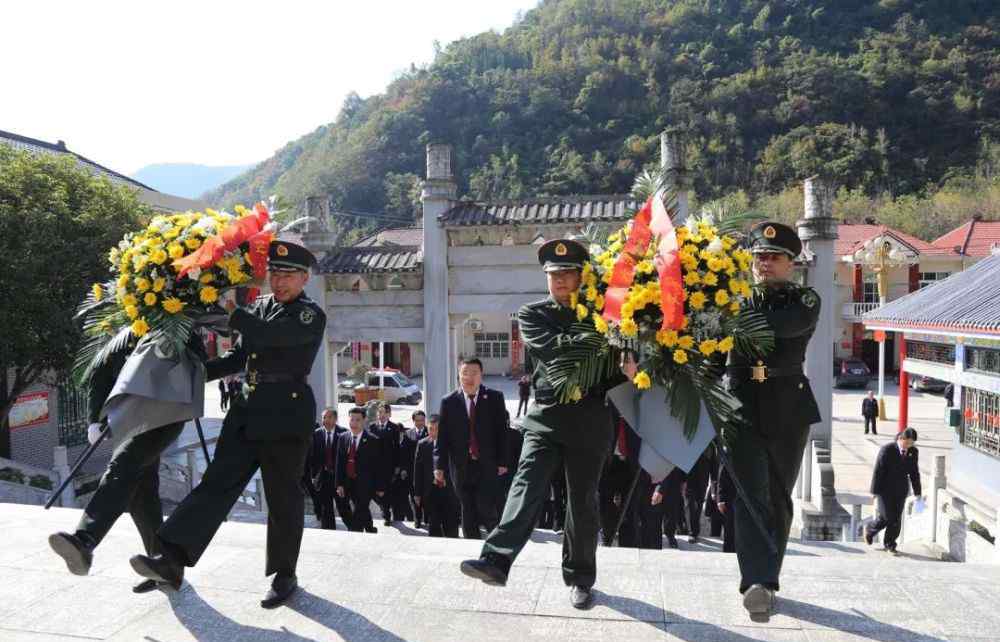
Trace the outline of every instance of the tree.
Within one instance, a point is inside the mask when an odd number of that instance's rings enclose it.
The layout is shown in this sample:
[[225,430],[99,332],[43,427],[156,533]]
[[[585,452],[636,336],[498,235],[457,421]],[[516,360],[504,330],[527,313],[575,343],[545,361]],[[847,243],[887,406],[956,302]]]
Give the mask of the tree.
[[93,175],[68,157],[32,154],[0,144],[0,327],[4,328],[0,336],[0,455],[10,457],[9,413],[16,397],[36,382],[54,383],[72,362],[80,332],[73,318],[76,307],[92,283],[104,280],[108,274],[107,252],[131,229],[151,212],[137,200],[134,190]]

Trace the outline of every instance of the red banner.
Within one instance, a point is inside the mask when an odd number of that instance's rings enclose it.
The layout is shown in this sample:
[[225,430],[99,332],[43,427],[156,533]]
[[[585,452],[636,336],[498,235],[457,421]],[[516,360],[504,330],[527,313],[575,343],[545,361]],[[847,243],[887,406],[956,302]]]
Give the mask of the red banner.
[[222,258],[226,251],[231,251],[247,241],[251,244],[250,253],[254,276],[261,279],[266,271],[267,251],[272,235],[264,229],[269,221],[269,213],[263,203],[259,203],[255,206],[254,213],[230,222],[220,233],[205,240],[199,248],[190,254],[174,261],[173,265],[179,276],[184,276],[193,268],[206,269],[211,267]]

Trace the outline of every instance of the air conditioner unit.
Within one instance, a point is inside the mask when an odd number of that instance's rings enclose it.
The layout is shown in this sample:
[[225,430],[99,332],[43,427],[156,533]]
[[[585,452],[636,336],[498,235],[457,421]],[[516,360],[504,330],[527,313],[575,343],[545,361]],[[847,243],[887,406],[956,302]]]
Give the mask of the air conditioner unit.
[[478,332],[482,330],[484,326],[483,320],[472,318],[467,321],[468,328],[474,332]]

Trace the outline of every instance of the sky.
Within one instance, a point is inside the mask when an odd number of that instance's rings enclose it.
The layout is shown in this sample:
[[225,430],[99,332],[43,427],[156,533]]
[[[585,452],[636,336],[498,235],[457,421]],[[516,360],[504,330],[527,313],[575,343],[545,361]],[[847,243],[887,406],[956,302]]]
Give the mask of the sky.
[[4,88],[0,96],[0,129],[51,142],[63,139],[71,150],[127,175],[151,163],[188,162],[215,165],[246,164],[262,161],[288,142],[334,120],[346,95],[353,90],[365,97],[379,92],[412,63],[420,65],[432,61],[435,41],[443,44],[490,29],[502,31],[539,0],[322,0],[243,0],[70,1],[16,0],[0,3],[0,71]]

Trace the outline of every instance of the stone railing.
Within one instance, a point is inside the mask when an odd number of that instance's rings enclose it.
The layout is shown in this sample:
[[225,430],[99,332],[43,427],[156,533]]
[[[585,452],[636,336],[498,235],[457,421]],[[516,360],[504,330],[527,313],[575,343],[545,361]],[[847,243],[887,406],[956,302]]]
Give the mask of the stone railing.
[[[199,482],[204,472],[205,465],[200,461],[203,459],[201,442],[194,442],[178,449],[184,453],[184,463],[177,463],[166,460],[161,460],[160,469],[160,492],[163,499],[177,503],[183,500]],[[254,480],[253,488],[244,489],[241,493],[239,503],[243,506],[252,507],[266,513],[267,507],[262,480],[258,478]],[[206,445],[212,445],[216,443],[218,438],[214,437],[206,440]]]
[[[23,478],[23,482],[12,479],[0,479],[0,502],[42,505],[47,501],[52,489],[56,488],[60,481],[60,475],[54,471],[15,461],[0,457],[0,469],[7,469],[18,472]],[[39,484],[38,479],[44,484],[48,484],[50,488],[46,488]]]

